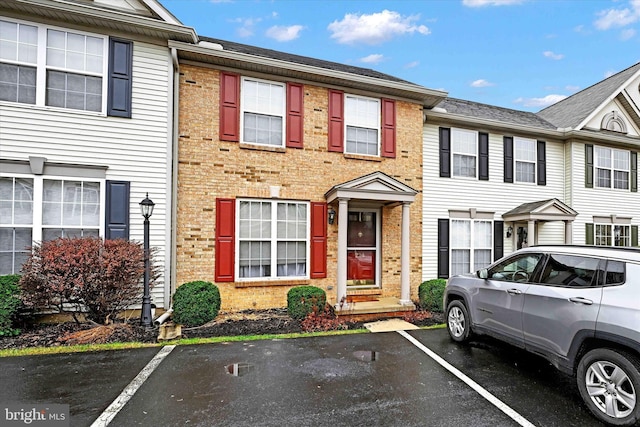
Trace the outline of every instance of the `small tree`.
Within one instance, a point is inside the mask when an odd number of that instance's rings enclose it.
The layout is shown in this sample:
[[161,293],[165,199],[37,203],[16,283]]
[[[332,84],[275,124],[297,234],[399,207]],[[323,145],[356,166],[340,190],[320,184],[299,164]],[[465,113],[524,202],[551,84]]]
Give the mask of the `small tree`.
[[[142,290],[140,284],[144,271],[144,250],[141,244],[125,240],[104,240],[94,237],[62,238],[35,244],[31,255],[23,266],[20,284],[23,293],[22,298],[25,306],[38,310],[53,309],[60,313],[71,311],[74,318],[78,323],[77,313],[85,309],[88,319],[101,324],[108,323],[122,310],[141,300]],[[150,254],[150,286],[153,286],[159,275],[158,270],[152,261],[153,254]]]

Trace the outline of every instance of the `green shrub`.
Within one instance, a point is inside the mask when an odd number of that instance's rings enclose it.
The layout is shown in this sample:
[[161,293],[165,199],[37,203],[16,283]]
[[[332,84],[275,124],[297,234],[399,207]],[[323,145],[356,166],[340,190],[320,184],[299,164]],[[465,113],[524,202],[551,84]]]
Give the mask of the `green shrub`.
[[20,275],[8,275],[4,276],[0,276],[0,336],[6,336],[17,335],[20,331],[17,329],[13,328],[13,321],[21,305],[21,301],[19,297],[20,291],[18,283],[20,279]]
[[220,309],[221,301],[219,290],[217,286],[210,282],[200,281],[192,281],[184,284],[178,287],[173,298],[173,313],[172,317],[174,322],[189,327],[199,326],[211,321],[216,317]]
[[422,308],[430,311],[439,312],[443,312],[443,296],[446,283],[446,279],[434,279],[423,282],[419,287],[419,301]]
[[313,286],[299,286],[290,289],[287,295],[288,313],[293,319],[301,320],[311,313],[323,313],[326,303],[326,292],[320,288]]

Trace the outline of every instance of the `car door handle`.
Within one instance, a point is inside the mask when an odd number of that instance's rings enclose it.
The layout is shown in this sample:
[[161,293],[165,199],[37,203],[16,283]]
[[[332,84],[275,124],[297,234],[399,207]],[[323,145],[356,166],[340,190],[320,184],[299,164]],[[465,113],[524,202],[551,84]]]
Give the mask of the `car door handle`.
[[514,288],[515,289],[508,289],[506,292],[511,295],[518,295],[522,294],[522,291]]
[[592,305],[593,303],[593,301],[582,297],[573,297],[569,299],[569,301],[586,305]]

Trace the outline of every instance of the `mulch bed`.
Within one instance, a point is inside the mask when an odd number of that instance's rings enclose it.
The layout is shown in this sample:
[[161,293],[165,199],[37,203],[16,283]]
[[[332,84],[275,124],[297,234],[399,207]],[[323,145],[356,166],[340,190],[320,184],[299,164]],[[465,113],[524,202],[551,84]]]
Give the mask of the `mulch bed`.
[[[135,319],[128,322],[98,327],[94,324],[69,322],[52,324],[34,324],[23,327],[20,335],[13,337],[0,337],[0,349],[16,349],[32,347],[49,347],[88,343],[136,342],[149,343],[157,342],[159,332],[157,327],[145,329]],[[286,308],[265,310],[248,310],[236,313],[220,313],[214,321],[199,327],[189,328],[182,327],[182,338],[198,338],[226,336],[269,334],[282,334],[304,332],[302,324],[288,316]],[[441,313],[414,312],[411,317],[404,319],[418,326],[427,326],[442,323],[443,317]],[[342,322],[339,329],[362,329],[364,322]]]

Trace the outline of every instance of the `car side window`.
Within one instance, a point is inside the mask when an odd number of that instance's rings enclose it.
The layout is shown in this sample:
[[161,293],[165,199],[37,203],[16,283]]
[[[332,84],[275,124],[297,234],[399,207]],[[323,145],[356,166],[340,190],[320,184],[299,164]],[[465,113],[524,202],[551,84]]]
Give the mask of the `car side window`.
[[492,267],[488,272],[488,278],[494,280],[512,282],[529,282],[543,254],[529,253],[510,258]]
[[541,278],[541,283],[550,285],[568,287],[589,287],[597,285],[597,276],[599,259],[586,257],[569,255],[551,254],[548,258],[546,265]]
[[621,284],[625,282],[625,263],[620,261],[608,261],[607,264],[605,278],[605,285],[614,285]]

